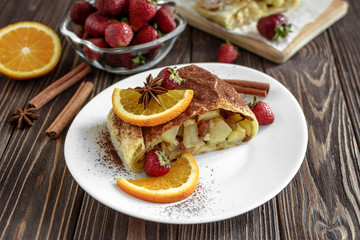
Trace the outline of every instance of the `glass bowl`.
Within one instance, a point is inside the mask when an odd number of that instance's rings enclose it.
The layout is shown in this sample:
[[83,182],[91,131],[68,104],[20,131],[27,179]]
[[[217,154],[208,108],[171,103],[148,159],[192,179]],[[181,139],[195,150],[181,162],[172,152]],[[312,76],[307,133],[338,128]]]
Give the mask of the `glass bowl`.
[[[65,18],[60,27],[60,30],[62,34],[79,55],[87,62],[98,69],[117,74],[130,74],[146,70],[152,67],[161,61],[169,52],[177,39],[184,30],[186,26],[186,21],[180,14],[176,13],[175,15],[175,19],[177,23],[177,27],[171,32],[154,41],[142,44],[120,48],[100,48],[89,41],[79,38],[76,33],[78,26],[71,21],[69,14]],[[89,58],[84,52],[84,46],[88,47],[91,51],[95,53],[96,57]]]

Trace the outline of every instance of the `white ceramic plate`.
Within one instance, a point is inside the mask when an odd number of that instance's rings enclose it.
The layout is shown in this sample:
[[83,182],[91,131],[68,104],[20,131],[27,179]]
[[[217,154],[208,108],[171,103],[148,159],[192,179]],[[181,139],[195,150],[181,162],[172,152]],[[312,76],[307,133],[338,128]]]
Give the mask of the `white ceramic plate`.
[[154,77],[161,69],[156,69],[134,75],[118,82],[101,92],[82,109],[74,120],[67,134],[65,144],[65,157],[67,165],[73,177],[82,188],[95,199],[109,207],[128,215],[152,221],[165,223],[188,224],[218,221],[239,215],[255,208],[266,202],[278,194],[291,180],[295,175],[300,167],[306,151],[308,139],[306,121],[301,108],[296,100],[288,90],[276,80],[265,74],[255,70],[237,65],[213,63],[197,63],[197,65],[206,69],[222,78],[252,80],[256,81],[269,82],[271,86],[269,95],[263,100],[269,104],[275,114],[275,120],[273,124],[266,126],[261,126],[257,135],[249,142],[240,146],[195,156],[200,172],[198,188],[193,195],[182,201],[169,204],[159,204],[142,201],[126,194],[116,186],[116,177],[134,177],[125,167],[112,162],[113,154],[106,139],[108,135],[106,128],[106,117],[112,106],[111,97],[114,87],[125,88],[139,86],[151,72]]

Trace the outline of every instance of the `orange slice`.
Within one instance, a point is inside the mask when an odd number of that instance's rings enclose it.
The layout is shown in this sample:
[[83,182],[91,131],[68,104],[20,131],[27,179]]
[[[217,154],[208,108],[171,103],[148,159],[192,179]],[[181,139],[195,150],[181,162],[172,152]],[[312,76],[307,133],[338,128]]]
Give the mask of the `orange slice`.
[[195,160],[189,152],[184,152],[183,155],[171,164],[170,170],[167,174],[160,177],[150,177],[141,179],[131,180],[124,178],[117,178],[117,185],[125,192],[132,196],[146,201],[160,203],[167,203],[179,201],[188,197],[194,192],[197,186],[199,175],[199,170]]
[[57,34],[49,27],[43,24],[35,22],[17,22],[19,23],[12,24],[0,29],[0,72],[9,77],[15,79],[26,79],[39,77],[44,75],[51,71],[55,67],[59,60],[61,53],[61,43]]
[[144,105],[138,103],[141,94],[132,89],[121,89],[115,88],[112,97],[112,102],[114,110],[118,117],[127,122],[133,125],[142,126],[155,126],[170,121],[182,113],[189,105],[193,97],[193,90],[170,90],[163,94],[158,95],[161,106],[152,98],[146,109],[144,109]]

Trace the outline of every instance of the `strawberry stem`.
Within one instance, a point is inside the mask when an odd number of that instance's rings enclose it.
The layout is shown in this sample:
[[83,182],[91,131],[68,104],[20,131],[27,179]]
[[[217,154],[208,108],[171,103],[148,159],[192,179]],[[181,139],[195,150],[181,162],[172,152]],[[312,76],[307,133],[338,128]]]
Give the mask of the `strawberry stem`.
[[156,151],[155,154],[157,155],[161,166],[165,165],[169,165],[170,163],[170,157],[164,150],[162,151]]
[[254,96],[253,101],[248,104],[248,106],[251,108],[249,109],[253,109],[257,103],[258,102],[256,98],[256,96]]
[[283,37],[286,37],[288,33],[293,32],[291,31],[291,27],[292,25],[290,24],[286,24],[288,25],[280,26],[275,27],[275,34],[273,38],[273,39],[279,41],[277,42],[281,42]]
[[125,17],[121,19],[121,22],[129,24],[128,18]]
[[176,66],[172,68],[169,68],[168,70],[171,74],[169,78],[169,79],[174,81],[180,85],[182,83],[186,81],[185,79],[181,78],[176,70],[177,67]]
[[157,1],[158,0],[146,0],[149,2],[154,4],[155,6],[156,7],[157,7],[157,3],[156,5]]
[[146,63],[146,60],[144,56],[140,55],[138,55],[138,56],[132,59],[132,62],[136,63],[138,65],[142,65]]

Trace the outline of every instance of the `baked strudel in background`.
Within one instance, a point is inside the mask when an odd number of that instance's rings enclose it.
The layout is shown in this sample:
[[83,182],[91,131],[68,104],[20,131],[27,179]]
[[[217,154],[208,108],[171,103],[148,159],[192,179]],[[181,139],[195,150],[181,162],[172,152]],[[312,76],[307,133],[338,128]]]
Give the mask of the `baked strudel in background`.
[[300,0],[195,0],[194,8],[199,14],[208,19],[228,29],[234,29],[239,27],[244,24],[248,24],[253,21],[257,21],[261,17],[266,16],[276,12],[283,12],[291,8],[297,4]]

